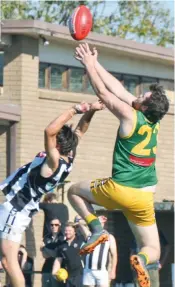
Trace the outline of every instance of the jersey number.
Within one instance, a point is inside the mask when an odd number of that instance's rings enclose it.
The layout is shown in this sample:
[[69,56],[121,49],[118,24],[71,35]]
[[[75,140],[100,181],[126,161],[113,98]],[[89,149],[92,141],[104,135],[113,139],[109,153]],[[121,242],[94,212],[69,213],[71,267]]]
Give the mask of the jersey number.
[[144,156],[149,156],[151,154],[151,150],[155,155],[157,147],[155,146],[151,149],[145,149],[145,148],[149,143],[151,139],[152,135],[156,133],[156,135],[157,135],[159,128],[159,124],[160,123],[156,124],[155,128],[153,129],[150,127],[146,125],[144,125],[138,130],[138,134],[140,135],[144,135],[146,132],[146,138],[139,143],[134,147],[132,148],[131,152],[137,155]]

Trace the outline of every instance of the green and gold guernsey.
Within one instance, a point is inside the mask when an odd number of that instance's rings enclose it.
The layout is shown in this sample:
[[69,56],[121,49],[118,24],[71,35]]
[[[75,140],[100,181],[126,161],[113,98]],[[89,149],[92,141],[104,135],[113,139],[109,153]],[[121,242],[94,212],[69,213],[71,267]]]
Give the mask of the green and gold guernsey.
[[126,137],[121,137],[118,130],[118,133],[116,141],[113,155],[113,159],[112,178],[115,182],[124,186],[127,186],[135,188],[141,188],[154,185],[157,183],[157,178],[155,166],[156,153],[157,143],[157,135],[159,128],[159,122],[155,123],[149,122],[143,114],[139,111],[133,110],[135,118],[135,122],[132,133]]

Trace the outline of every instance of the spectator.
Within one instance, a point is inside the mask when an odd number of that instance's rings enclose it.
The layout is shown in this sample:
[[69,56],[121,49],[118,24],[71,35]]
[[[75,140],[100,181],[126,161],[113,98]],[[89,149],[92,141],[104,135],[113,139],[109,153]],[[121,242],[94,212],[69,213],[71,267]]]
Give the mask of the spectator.
[[[113,235],[109,233],[109,240],[104,243],[99,245],[95,247],[94,251],[90,254],[85,255],[84,261],[83,280],[83,286],[90,287],[96,287],[94,286],[103,287],[107,287],[109,286],[109,282],[115,279],[116,277],[117,255],[117,248],[115,239]],[[77,216],[76,215],[75,222],[78,223],[78,224],[80,231],[84,234],[86,241],[90,235],[91,237],[91,233],[85,222],[81,217]],[[101,224],[104,229],[105,224],[107,221],[107,217],[106,217],[102,215],[98,217]]]
[[68,209],[66,205],[62,203],[58,203],[56,196],[56,194],[52,192],[45,194],[45,196],[43,202],[39,204],[39,208],[43,210],[44,214],[44,221],[43,234],[43,238],[49,234],[50,232],[50,221],[54,218],[59,218],[60,221],[62,225],[62,227],[63,229],[65,224],[68,220]]
[[[159,272],[161,270],[165,263],[167,258],[170,251],[170,247],[168,242],[163,233],[161,230],[158,230],[159,234],[161,249],[161,254],[160,261],[155,262],[157,263],[148,264],[147,267],[148,272],[150,277],[150,281],[151,287],[160,287]],[[133,273],[135,287],[139,287],[139,285],[135,277],[134,270]],[[135,249],[134,247],[131,252],[133,253],[137,248],[135,245]]]
[[33,268],[34,262],[33,264],[33,259],[28,256],[27,251],[24,245],[20,245],[20,247],[18,253],[18,258],[19,264],[23,272],[23,273],[25,280],[25,287],[32,287],[33,285],[33,273],[32,275]]
[[70,222],[66,224],[65,231],[65,235],[66,239],[65,240],[60,246],[53,266],[52,273],[54,276],[62,266],[63,267],[68,271],[68,278],[66,281],[66,287],[82,287],[82,282],[83,264],[81,258],[79,254],[80,248],[83,243],[84,239],[83,236],[77,235],[76,236],[76,231],[75,224]]
[[43,245],[40,250],[41,250],[42,254],[45,259],[45,261],[42,268],[42,287],[48,287],[46,286],[54,287],[59,285],[53,277],[52,274],[52,269],[56,254],[56,250],[58,247],[63,241],[64,240],[64,236],[61,231],[61,223],[59,219],[57,218],[55,218],[50,221],[50,234],[46,235],[44,239]]

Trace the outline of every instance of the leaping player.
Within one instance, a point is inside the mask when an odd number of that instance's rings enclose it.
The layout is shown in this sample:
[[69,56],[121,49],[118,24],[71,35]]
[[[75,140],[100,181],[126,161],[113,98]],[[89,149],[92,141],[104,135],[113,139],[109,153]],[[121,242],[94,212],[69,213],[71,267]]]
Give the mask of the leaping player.
[[88,44],[82,44],[77,47],[75,56],[85,67],[88,73],[91,83],[99,98],[114,115],[119,119],[120,123],[113,154],[112,175],[111,177],[104,179],[91,180],[75,184],[69,190],[68,196],[70,202],[77,212],[87,223],[91,231],[92,235],[86,244],[82,247],[81,254],[92,252],[95,246],[108,239],[107,234],[105,234],[99,221],[95,215],[91,204],[95,204],[103,206],[109,210],[117,209],[121,209],[127,219],[133,233],[134,233],[140,252],[130,258],[131,265],[136,271],[139,283],[141,287],[150,287],[150,282],[149,277],[146,267],[147,264],[158,260],[160,256],[160,247],[153,202],[153,195],[156,189],[157,179],[155,164],[157,143],[157,135],[159,128],[159,122],[167,112],[169,107],[169,103],[163,88],[157,84],[151,85],[149,91],[137,98],[126,90],[121,83],[104,69],[97,61],[97,50],[90,51]]
[[[0,190],[2,190],[6,198],[6,201],[0,205],[0,249],[3,267],[8,274],[13,287],[25,287],[25,281],[18,262],[18,252],[22,234],[28,226],[33,216],[39,209],[39,202],[43,194],[53,190],[59,183],[64,181],[71,171],[78,141],[87,130],[91,120],[95,111],[103,109],[104,105],[99,101],[90,105],[86,103],[79,104],[72,107],[66,111],[47,126],[45,130],[45,136],[44,141],[45,147],[45,151],[38,154],[33,161],[25,165],[20,168],[0,184]],[[71,127],[65,124],[75,115],[84,113],[78,124],[76,129],[73,131]]]

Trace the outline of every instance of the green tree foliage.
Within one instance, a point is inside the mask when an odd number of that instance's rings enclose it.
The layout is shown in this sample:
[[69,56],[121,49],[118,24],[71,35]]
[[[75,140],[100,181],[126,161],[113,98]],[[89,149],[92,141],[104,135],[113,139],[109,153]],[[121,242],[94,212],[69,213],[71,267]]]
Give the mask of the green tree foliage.
[[73,11],[78,5],[83,4],[89,7],[93,16],[93,31],[107,35],[118,36],[122,38],[134,40],[144,43],[151,43],[163,46],[172,46],[174,42],[173,20],[170,16],[170,11],[163,8],[161,2],[155,1],[116,1],[114,2],[104,1],[43,1],[29,0],[31,1],[1,1],[1,11],[2,19],[32,19],[41,20],[62,25],[67,25],[68,20]]
[[28,15],[27,15],[30,8],[29,5],[29,3],[24,1],[2,1],[0,2],[1,8],[1,19],[24,19],[28,18]]

